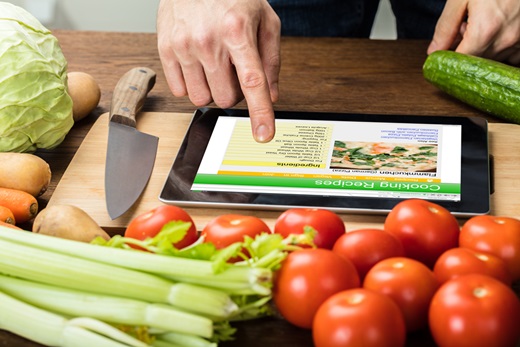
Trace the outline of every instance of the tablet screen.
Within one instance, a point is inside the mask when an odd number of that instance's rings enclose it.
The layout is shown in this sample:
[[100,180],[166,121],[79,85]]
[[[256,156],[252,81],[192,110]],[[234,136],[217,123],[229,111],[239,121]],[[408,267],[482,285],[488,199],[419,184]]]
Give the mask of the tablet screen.
[[[486,123],[479,119],[452,117],[401,116],[281,112],[277,114],[275,138],[268,143],[258,143],[252,138],[250,121],[245,111],[233,110],[203,109],[196,113],[177,159],[169,179],[160,197],[166,201],[248,205],[266,208],[286,208],[290,206],[326,207],[335,210],[359,210],[367,212],[387,211],[401,199],[418,198],[434,201],[449,208],[455,213],[470,214],[486,213],[489,209],[489,176]],[[199,150],[195,158],[186,159],[185,153],[191,136],[196,135]],[[480,203],[468,201],[479,197]],[[195,129],[200,134],[189,134]],[[169,190],[168,185],[178,186]],[[203,137],[200,128],[205,130]]]

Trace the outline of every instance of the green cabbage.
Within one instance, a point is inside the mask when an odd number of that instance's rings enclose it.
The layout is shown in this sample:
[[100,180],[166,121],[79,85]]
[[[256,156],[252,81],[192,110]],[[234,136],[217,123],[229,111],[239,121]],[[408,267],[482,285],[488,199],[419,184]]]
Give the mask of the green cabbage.
[[67,62],[61,50],[57,38],[34,17],[29,13],[21,8],[6,2],[0,2],[0,152],[32,152],[39,148],[53,148],[62,142],[74,123],[72,115],[72,101],[67,92]]

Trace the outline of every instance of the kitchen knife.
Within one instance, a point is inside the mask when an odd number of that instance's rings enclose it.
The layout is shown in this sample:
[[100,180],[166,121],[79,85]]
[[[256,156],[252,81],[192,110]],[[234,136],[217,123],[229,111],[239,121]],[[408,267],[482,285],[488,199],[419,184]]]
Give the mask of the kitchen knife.
[[158,144],[158,137],[142,133],[136,129],[136,116],[142,108],[148,93],[155,85],[156,73],[147,67],[138,67],[130,70],[122,76],[114,89],[109,116],[109,125],[105,172],[105,195],[108,214],[112,220],[117,218],[126,212],[137,200],[146,186],[153,170]]

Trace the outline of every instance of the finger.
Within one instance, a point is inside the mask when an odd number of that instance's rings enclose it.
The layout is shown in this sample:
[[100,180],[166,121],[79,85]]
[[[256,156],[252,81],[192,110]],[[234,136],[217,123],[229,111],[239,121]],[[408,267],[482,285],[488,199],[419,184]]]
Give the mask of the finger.
[[163,30],[159,30],[162,26],[158,26],[158,50],[161,63],[169,88],[174,96],[181,97],[187,95],[187,92],[185,83],[181,68],[177,58],[174,52],[172,40],[170,40],[169,31]]
[[511,30],[507,23],[507,18],[504,18],[503,11],[496,9],[496,6],[485,1],[477,4],[473,7],[468,9],[468,24],[462,40],[456,50],[461,53],[475,55],[490,58],[494,58],[498,55],[512,46],[518,41],[517,30]]
[[271,99],[272,102],[276,102],[279,97],[279,90],[278,88],[279,76],[281,65],[280,40],[281,32],[281,23],[279,18],[272,10],[271,16],[263,18],[269,18],[260,23],[259,48],[260,57],[263,63],[263,67],[265,72],[269,87]]
[[206,75],[206,79],[211,92],[212,98],[216,105],[222,108],[229,108],[235,105],[244,98],[243,97],[236,71],[227,54],[216,54],[214,58],[204,61],[204,70]]
[[184,77],[189,98],[192,103],[196,106],[203,106],[207,105],[212,102],[212,98],[211,94],[202,65],[198,62],[182,63],[181,66]]
[[484,56],[487,51],[489,55],[492,48],[493,39],[496,35],[487,29],[486,23],[480,21],[474,17],[473,18],[467,25],[463,38],[458,46],[457,45],[456,51],[461,53],[479,56]]
[[240,86],[235,70],[230,63],[225,64],[219,69],[211,73],[206,72],[208,83],[214,103],[221,108],[229,108],[235,105],[244,98]]
[[259,64],[255,67],[241,66],[237,67],[237,73],[239,77],[240,85],[248,106],[252,127],[253,135],[256,141],[261,142],[269,142],[274,136],[275,131],[274,116],[274,112],[269,89],[267,79]]
[[181,67],[178,62],[171,59],[166,58],[161,60],[166,80],[170,90],[174,96],[178,97],[182,97],[188,95],[184,78]]
[[272,104],[268,82],[259,53],[254,46],[248,46],[246,47],[240,47],[235,50],[231,50],[231,58],[235,65],[238,77],[242,91],[247,103],[251,120],[253,135],[256,141],[261,142],[268,142],[273,138],[275,130],[273,105]]
[[512,30],[508,28],[503,28],[505,29],[494,31],[492,33],[492,38],[491,42],[486,50],[482,55],[484,57],[501,61],[505,61],[514,53],[518,50],[520,46],[519,43],[520,39],[519,34]]
[[456,40],[459,33],[459,29],[464,20],[466,13],[466,3],[463,1],[447,1],[444,9],[437,23],[433,38],[426,52],[429,54],[437,50],[445,50],[450,48]]
[[467,22],[463,21],[465,22],[462,22],[459,29],[459,33],[457,35],[455,39],[452,43],[450,48],[448,49],[453,50],[455,50],[462,40],[467,29]]
[[157,44],[159,52],[159,56],[166,80],[171,91],[173,95],[179,97],[187,95],[186,85],[182,74],[182,70],[168,39],[168,37],[160,36]]

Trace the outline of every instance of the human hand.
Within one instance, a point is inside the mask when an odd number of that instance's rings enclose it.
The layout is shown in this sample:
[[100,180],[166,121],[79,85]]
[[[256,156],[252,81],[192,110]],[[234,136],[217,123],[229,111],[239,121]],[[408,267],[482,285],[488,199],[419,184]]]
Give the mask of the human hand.
[[520,1],[516,0],[447,0],[444,10],[438,21],[433,39],[428,48],[428,55],[436,50],[455,49],[457,52],[479,56],[516,65],[520,65]]
[[280,20],[266,0],[161,0],[158,12],[157,27],[159,55],[169,87],[174,95],[179,97],[188,95],[193,104],[200,107],[213,102],[221,108],[228,108],[235,105],[245,97],[250,115],[253,135],[258,142],[269,142],[275,133],[273,104],[278,98],[278,79],[280,68]]

